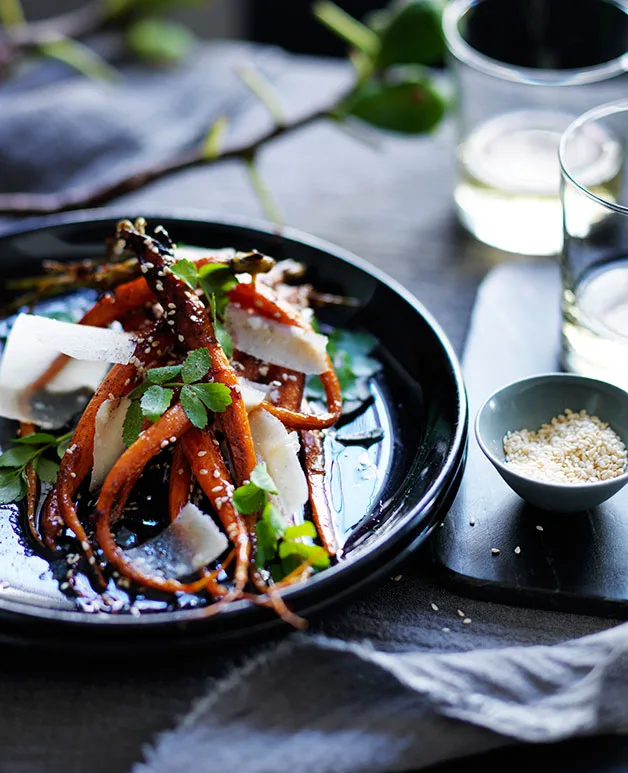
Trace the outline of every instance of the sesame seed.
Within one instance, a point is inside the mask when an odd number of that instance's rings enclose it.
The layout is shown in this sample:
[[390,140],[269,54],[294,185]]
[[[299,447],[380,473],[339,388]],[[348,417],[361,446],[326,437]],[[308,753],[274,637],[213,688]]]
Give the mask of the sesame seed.
[[446,627],[444,627],[440,630],[445,633],[449,633],[450,632],[450,628]]
[[203,450],[202,450],[197,453],[197,456],[200,458],[204,457],[207,453],[207,451]]
[[543,526],[539,525],[536,525],[536,530],[540,531],[538,532],[543,532],[544,530]]
[[400,574],[393,576],[391,579],[396,582],[398,582],[402,579],[402,575]]
[[494,555],[499,555],[500,551],[499,549],[495,548],[491,548],[491,553]]
[[70,477],[75,478],[77,477],[76,473],[72,471],[71,473],[70,471]]
[[521,549],[520,546],[516,546],[514,549],[514,553],[518,555],[521,553]]
[[222,491],[223,488],[220,484],[219,486],[216,486],[211,489],[212,492],[218,492]]
[[431,606],[432,610],[435,611],[439,611],[439,607],[433,602],[432,601]]
[[171,436],[170,438],[170,442],[173,443],[175,443],[177,439],[176,436]]
[[179,333],[177,337],[179,341],[180,342],[184,342],[184,336],[180,334]]
[[208,474],[208,470],[206,469],[201,469],[200,471],[199,469],[199,474],[203,476]]
[[459,616],[464,618],[465,617],[465,613],[461,610],[459,609],[458,608],[457,613]]
[[528,477],[549,482],[582,484],[615,478],[625,471],[628,459],[628,453],[622,441],[609,425],[596,416],[589,415],[586,410],[574,411],[567,409],[563,413],[555,417],[535,431],[526,429],[508,432],[503,439],[506,464],[517,472]]
[[214,470],[213,473],[213,477],[216,478],[216,479],[220,477],[220,473],[219,470]]
[[464,618],[462,622],[467,625],[471,623],[472,622],[471,618],[467,617],[465,618]]

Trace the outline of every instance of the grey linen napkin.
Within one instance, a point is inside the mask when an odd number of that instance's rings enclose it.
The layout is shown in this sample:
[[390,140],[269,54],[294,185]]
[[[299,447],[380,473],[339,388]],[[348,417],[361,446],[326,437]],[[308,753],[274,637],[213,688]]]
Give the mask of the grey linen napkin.
[[175,730],[164,734],[155,747],[147,752],[147,763],[137,765],[132,773],[217,772],[238,770],[253,773],[289,770],[295,773],[346,773],[414,770],[425,765],[502,745],[509,739],[533,742],[546,742],[596,732],[619,732],[625,729],[628,718],[625,696],[628,679],[628,624],[557,646],[508,647],[451,654],[420,652],[388,653],[363,644],[299,635],[259,657],[210,690]]
[[[407,770],[519,740],[540,742],[586,733],[623,730],[628,712],[623,696],[628,672],[628,628],[601,619],[517,609],[461,599],[433,585],[416,567],[411,566],[367,596],[312,625],[311,633],[290,635],[284,642],[264,650],[224,680],[208,682],[205,694],[174,729],[157,738],[133,773],[199,772],[262,773],[280,770],[345,773]],[[234,65],[250,60],[289,94],[288,107],[296,113],[313,100],[329,98],[330,81],[341,87],[346,80],[346,69],[335,67],[333,77],[313,78],[307,64],[272,49],[260,49],[238,44],[202,49],[188,67],[156,77],[141,68],[127,70],[121,83],[96,85],[81,78],[67,78],[53,68],[0,87],[0,190],[49,192],[99,181],[107,182],[201,140],[214,119],[225,112],[232,117],[234,135],[241,139],[259,131],[268,117],[234,75]],[[151,195],[135,194],[133,202],[149,201]],[[124,693],[133,701],[133,686]]]

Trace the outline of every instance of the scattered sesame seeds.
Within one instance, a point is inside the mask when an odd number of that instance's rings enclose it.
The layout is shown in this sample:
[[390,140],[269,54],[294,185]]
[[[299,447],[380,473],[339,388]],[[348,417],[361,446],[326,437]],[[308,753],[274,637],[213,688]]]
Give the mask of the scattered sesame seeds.
[[620,438],[607,423],[595,416],[590,416],[585,409],[575,412],[567,408],[563,414],[553,418],[536,431],[526,429],[508,432],[503,441],[506,464],[516,472],[535,479],[549,482],[578,484],[611,479],[619,476],[625,471],[628,457],[626,448]]
[[433,602],[432,601],[430,605],[433,611],[439,611],[439,607]]
[[466,616],[464,612],[462,610],[458,609],[457,612],[458,615],[463,618]]
[[210,490],[213,492],[218,492],[222,491],[223,486],[219,485],[214,487]]
[[514,553],[518,555],[521,553],[521,549],[520,546],[516,546],[514,549]]
[[213,477],[217,479],[220,477],[220,473],[217,469],[213,471]]
[[203,450],[202,450],[197,453],[197,457],[201,458],[205,456],[207,453],[207,451]]
[[76,473],[73,471],[70,472],[70,477],[75,478],[77,477]]
[[471,624],[472,620],[471,618],[467,617],[465,617],[462,622],[466,625]]
[[500,550],[496,548],[491,548],[491,551],[492,555],[498,555],[500,554]]
[[176,443],[177,439],[176,436],[171,436],[170,438],[170,442],[172,443]]
[[543,532],[544,530],[543,526],[539,525],[536,525],[536,530],[540,532]]

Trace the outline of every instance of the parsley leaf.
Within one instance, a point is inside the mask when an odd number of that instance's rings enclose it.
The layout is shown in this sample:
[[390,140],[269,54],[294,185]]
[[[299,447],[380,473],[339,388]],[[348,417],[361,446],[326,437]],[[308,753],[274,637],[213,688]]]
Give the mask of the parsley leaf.
[[174,391],[163,387],[159,385],[153,385],[148,388],[141,397],[140,403],[142,414],[152,422],[157,421],[169,407],[172,401],[174,395]]
[[181,369],[181,376],[184,383],[189,384],[199,381],[206,376],[210,369],[211,363],[211,356],[207,348],[202,348],[189,352]]
[[195,391],[199,387],[193,387],[189,385],[185,385],[181,390],[180,397],[181,402],[186,414],[194,426],[198,428],[203,428],[207,425],[208,419],[208,415],[205,406]]
[[278,554],[280,558],[285,558],[291,555],[295,555],[311,562],[312,567],[319,570],[327,568],[330,564],[330,557],[326,550],[320,546],[311,545],[291,540],[282,540],[278,547]]
[[142,410],[139,402],[132,400],[127,410],[123,424],[123,430],[122,437],[124,444],[128,447],[132,445],[138,438],[142,428],[143,418]]
[[246,515],[253,514],[262,510],[266,502],[266,493],[252,482],[249,482],[235,489],[232,496],[232,502],[235,508],[241,513]]
[[262,490],[271,494],[277,494],[278,492],[273,480],[268,472],[266,463],[260,461],[253,470],[250,477],[251,483],[252,483]]
[[167,366],[148,370],[146,374],[147,380],[152,384],[163,384],[176,378],[180,375],[182,369],[182,365],[175,365],[173,366]]
[[198,275],[196,265],[191,261],[186,258],[179,260],[171,266],[172,273],[183,281],[190,289],[195,290],[198,286]]
[[61,459],[72,437],[72,431],[58,437],[49,433],[40,432],[13,439],[14,446],[0,455],[0,505],[19,501],[26,495],[27,485],[26,468],[31,465],[42,482],[52,483],[56,481],[59,468],[59,464],[56,458],[51,458],[46,454],[51,454]]
[[0,474],[0,504],[6,504],[19,501],[26,495],[26,485],[24,481],[20,470],[11,470]]
[[203,383],[197,384],[190,387],[198,399],[202,401],[208,409],[216,413],[222,413],[232,402],[231,393],[229,387],[221,383]]

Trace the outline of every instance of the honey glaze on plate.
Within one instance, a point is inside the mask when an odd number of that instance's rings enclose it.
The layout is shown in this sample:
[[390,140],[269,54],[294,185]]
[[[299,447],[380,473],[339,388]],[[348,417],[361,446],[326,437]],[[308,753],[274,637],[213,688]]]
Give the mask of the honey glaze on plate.
[[[87,613],[140,615],[144,613],[196,608],[209,603],[205,598],[183,593],[168,595],[153,591],[141,592],[110,577],[106,591],[102,594],[93,589],[86,562],[74,539],[68,539],[69,550],[60,556],[42,554],[40,548],[29,538],[23,505],[1,505],[0,513],[0,597],[38,606],[81,611]],[[393,399],[387,387],[387,375],[385,370],[369,381],[369,397],[360,405],[352,404],[336,426],[324,432],[324,443],[326,472],[325,485],[339,547],[338,561],[347,560],[342,547],[349,546],[359,526],[376,516],[393,463],[395,440],[398,430],[397,413]],[[167,448],[153,460],[140,479],[125,510],[124,517],[115,527],[117,543],[124,549],[131,549],[143,544],[160,534],[169,523],[166,492],[171,450]],[[92,291],[82,291],[63,298],[39,304],[35,312],[76,321],[97,297]],[[88,526],[94,503],[86,482],[80,491],[79,513],[84,524]],[[5,451],[8,440],[16,435],[16,424],[3,419],[0,423],[0,441]],[[204,512],[213,512],[201,491],[196,501]],[[0,334],[7,335],[10,319],[0,325]],[[223,571],[216,579],[228,585],[227,573]],[[43,484],[40,505],[51,487]],[[220,569],[215,563],[210,568]]]

